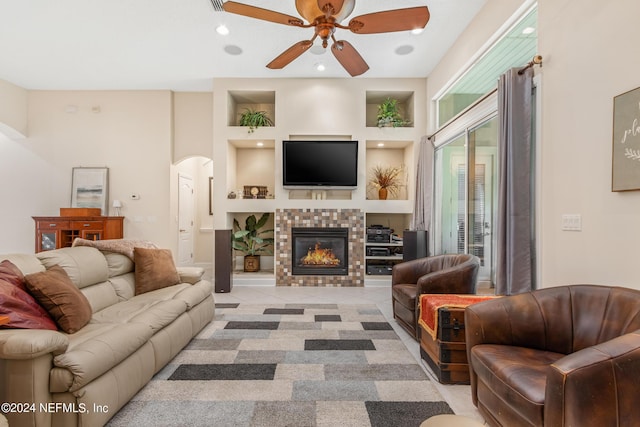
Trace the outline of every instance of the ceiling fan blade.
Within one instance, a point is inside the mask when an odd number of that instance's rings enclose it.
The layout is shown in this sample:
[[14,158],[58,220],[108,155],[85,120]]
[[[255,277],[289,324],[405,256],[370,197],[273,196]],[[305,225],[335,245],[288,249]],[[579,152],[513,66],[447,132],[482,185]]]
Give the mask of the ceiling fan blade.
[[410,30],[420,28],[424,28],[429,20],[430,14],[427,6],[377,12],[354,17],[349,23],[349,29],[353,32],[359,34],[368,34],[390,32]]
[[[327,11],[331,15],[337,15],[341,11],[344,4],[344,0],[318,0],[318,6],[320,10],[326,13]],[[330,10],[324,10],[327,6]]]
[[224,11],[227,12],[262,20],[287,25],[299,26],[304,24],[303,21],[295,17],[270,10],[235,2],[232,1],[228,1],[223,4]]
[[354,47],[348,41],[341,40],[334,43],[331,48],[332,52],[336,58],[349,74],[353,77],[360,75],[367,71],[370,67],[368,65]]
[[313,43],[309,40],[305,40],[297,43],[292,46],[286,50],[268,64],[267,63],[267,67],[271,69],[282,69],[294,60],[311,47]]

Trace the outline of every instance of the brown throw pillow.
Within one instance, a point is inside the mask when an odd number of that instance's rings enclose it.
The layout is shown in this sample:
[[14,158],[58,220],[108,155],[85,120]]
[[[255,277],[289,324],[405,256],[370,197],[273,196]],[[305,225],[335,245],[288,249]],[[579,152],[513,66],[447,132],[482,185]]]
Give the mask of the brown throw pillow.
[[47,313],[30,294],[26,291],[24,283],[24,277],[21,270],[8,260],[3,260],[0,264],[0,315],[9,317],[9,323],[5,324],[0,327],[10,329],[16,328],[27,329],[37,329],[58,330],[57,326]]
[[180,282],[180,278],[175,266],[170,249],[152,249],[136,247],[134,251],[135,275],[135,294],[137,295],[174,285]]
[[89,322],[93,313],[89,302],[82,292],[74,285],[65,271],[62,267],[56,265],[45,271],[25,276],[25,284],[29,291],[56,322],[65,333],[75,333]]

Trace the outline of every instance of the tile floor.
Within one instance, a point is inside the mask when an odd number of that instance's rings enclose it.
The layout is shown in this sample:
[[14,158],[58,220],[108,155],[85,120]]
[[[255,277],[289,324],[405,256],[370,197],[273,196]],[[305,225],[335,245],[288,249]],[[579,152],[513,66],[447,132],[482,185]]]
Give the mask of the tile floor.
[[234,285],[230,293],[214,293],[215,303],[249,303],[272,304],[303,303],[376,304],[412,354],[431,378],[443,397],[456,414],[483,421],[483,419],[471,402],[470,387],[463,385],[441,385],[430,370],[422,361],[420,355],[419,343],[407,334],[393,319],[391,303],[391,293],[389,287],[361,287],[355,288],[343,287],[339,288],[315,287],[242,286]]

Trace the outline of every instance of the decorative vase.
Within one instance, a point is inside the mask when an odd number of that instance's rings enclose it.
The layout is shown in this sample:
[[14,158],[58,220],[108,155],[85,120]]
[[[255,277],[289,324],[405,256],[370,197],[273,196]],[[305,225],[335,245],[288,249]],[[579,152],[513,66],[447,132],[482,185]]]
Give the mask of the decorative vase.
[[387,199],[388,191],[386,188],[380,188],[379,191],[379,200],[385,200]]
[[260,256],[258,255],[245,255],[244,260],[244,271],[247,272],[256,272],[260,270]]

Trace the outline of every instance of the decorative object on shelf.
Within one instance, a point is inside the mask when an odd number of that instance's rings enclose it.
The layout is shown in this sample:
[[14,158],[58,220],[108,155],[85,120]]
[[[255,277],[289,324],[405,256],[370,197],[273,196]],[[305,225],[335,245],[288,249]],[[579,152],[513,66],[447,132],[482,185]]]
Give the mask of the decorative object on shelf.
[[382,103],[378,105],[377,122],[378,127],[401,127],[406,126],[409,122],[403,119],[399,111],[398,100],[393,98],[387,97]]
[[244,229],[241,228],[237,219],[234,219],[234,226],[233,241],[232,245],[234,249],[245,253],[244,262],[244,272],[255,272],[260,270],[260,254],[273,255],[271,247],[274,242],[274,237],[264,237],[266,234],[273,233],[274,229],[262,230],[269,218],[271,213],[263,213],[259,220],[255,215],[248,216],[246,220]]
[[268,188],[265,186],[251,185],[247,185],[249,186],[244,186],[243,191],[243,198],[252,199],[250,198],[257,199],[266,199],[268,192]]
[[412,30],[425,27],[430,17],[429,9],[425,6],[388,10],[366,14],[354,17],[345,25],[339,24],[350,15],[355,6],[355,0],[296,0],[296,7],[299,13],[309,24],[304,23],[302,19],[270,10],[232,1],[227,1],[222,5],[225,12],[286,25],[302,28],[314,27],[314,34],[311,39],[299,41],[287,49],[266,66],[271,69],[282,69],[309,49],[317,38],[321,38],[322,48],[327,48],[330,40],[332,43],[331,50],[336,59],[351,76],[361,75],[370,68],[355,48],[347,40],[337,40],[334,36],[335,29],[346,29],[355,34],[370,34]]
[[71,207],[92,208],[100,208],[103,216],[108,215],[108,167],[73,167],[72,173]]
[[257,127],[268,127],[273,126],[273,122],[267,115],[266,111],[255,110],[251,108],[245,108],[243,113],[241,113],[239,123],[240,126],[249,126],[248,133],[253,133]]
[[401,179],[402,167],[386,166],[378,165],[372,168],[370,183],[373,186],[378,189],[378,195],[380,200],[386,200],[389,194],[396,196],[401,185]]
[[229,200],[230,199],[236,199],[237,197],[236,193],[234,191],[230,191],[232,192],[229,192],[227,196]]
[[116,199],[117,200],[113,200],[112,205],[112,206],[115,210],[115,216],[120,216],[120,210],[122,207],[122,203],[121,201]]

